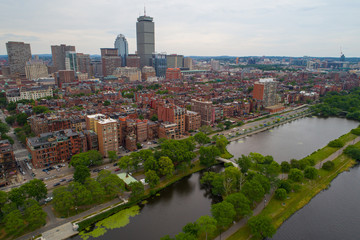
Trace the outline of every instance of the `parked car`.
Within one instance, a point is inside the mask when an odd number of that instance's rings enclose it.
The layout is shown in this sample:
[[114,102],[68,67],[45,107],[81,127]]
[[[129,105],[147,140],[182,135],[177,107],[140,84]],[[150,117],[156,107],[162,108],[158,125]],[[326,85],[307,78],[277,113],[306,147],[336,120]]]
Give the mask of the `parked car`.
[[120,168],[117,168],[113,171],[117,172],[121,170]]
[[71,178],[66,181],[69,182],[73,181],[73,178]]
[[60,185],[59,181],[57,184],[56,182],[53,186],[55,187]]
[[117,166],[119,164],[115,163],[114,162],[113,166]]
[[66,181],[65,177],[64,179],[61,179],[60,182],[65,182]]
[[53,197],[47,197],[45,200],[45,202],[49,202],[52,201]]

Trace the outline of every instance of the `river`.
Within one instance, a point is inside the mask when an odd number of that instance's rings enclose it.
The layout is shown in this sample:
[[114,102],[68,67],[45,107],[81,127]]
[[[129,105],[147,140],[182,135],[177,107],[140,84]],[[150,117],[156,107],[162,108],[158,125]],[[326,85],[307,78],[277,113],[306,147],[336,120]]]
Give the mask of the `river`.
[[[168,234],[172,236],[182,231],[182,227],[187,223],[196,221],[200,216],[210,214],[210,207],[213,200],[205,190],[200,188],[199,179],[202,173],[195,173],[190,176],[176,183],[160,192],[160,196],[149,199],[147,204],[141,206],[139,214],[130,218],[130,222],[126,226],[106,231],[106,233],[96,238],[90,236],[89,239],[116,239],[135,240],[140,239],[157,240]],[[357,127],[358,123],[344,119],[334,118],[323,119],[322,118],[303,118],[274,128],[270,131],[263,132],[229,144],[228,151],[237,157],[243,154],[247,154],[251,152],[258,152],[265,155],[272,155],[277,162],[288,160],[295,158],[299,159],[326,145],[330,141],[350,131],[350,129]],[[82,239],[79,235],[71,239]],[[291,238],[278,238],[281,239],[293,239]]]

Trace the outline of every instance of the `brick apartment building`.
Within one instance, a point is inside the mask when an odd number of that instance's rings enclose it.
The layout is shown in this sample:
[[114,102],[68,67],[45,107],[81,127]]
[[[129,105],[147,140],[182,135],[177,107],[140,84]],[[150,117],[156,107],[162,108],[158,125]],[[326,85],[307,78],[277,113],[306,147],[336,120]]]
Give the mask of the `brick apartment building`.
[[253,99],[261,101],[264,107],[272,106],[277,104],[277,96],[276,92],[277,86],[277,82],[275,81],[271,78],[264,78],[254,83],[253,95]]
[[188,132],[191,130],[193,130],[194,131],[199,129],[201,125],[201,117],[198,113],[191,111],[187,111],[187,113],[185,115],[185,131]]
[[178,126],[176,123],[161,123],[159,127],[159,138],[170,139],[175,139],[177,138]]
[[54,132],[42,133],[39,137],[27,138],[27,148],[31,155],[31,159],[32,163],[35,168],[41,168],[53,164],[57,163],[61,163],[70,161],[71,157],[76,154],[83,152],[87,150],[87,144],[85,136],[82,132],[74,132],[70,129],[67,129]]
[[113,151],[118,152],[119,145],[118,144],[118,134],[117,121],[113,119],[109,118],[105,119],[102,119],[96,122],[96,127],[98,136],[99,150],[99,151],[103,156],[108,157],[108,151]]
[[191,102],[191,110],[200,114],[201,118],[201,125],[210,125],[214,124],[215,120],[215,110],[211,101],[202,101],[194,99],[192,99]]
[[182,79],[181,71],[180,68],[168,68],[166,71],[166,80],[178,80]]
[[70,119],[63,118],[59,116],[53,115],[52,115],[41,114],[29,117],[28,121],[30,122],[31,129],[34,134],[39,135],[43,133],[52,132],[61,130],[66,129],[70,129],[71,127],[71,123]]
[[6,182],[6,179],[10,176],[15,174],[16,172],[16,164],[15,157],[13,151],[12,145],[10,144],[9,140],[5,139],[6,140],[0,140],[0,182],[2,183]]
[[176,138],[178,138],[185,133],[185,119],[186,109],[184,108],[179,107],[173,104],[160,102],[158,105],[158,109],[157,114],[160,121],[168,122],[177,124],[178,128],[176,131]]

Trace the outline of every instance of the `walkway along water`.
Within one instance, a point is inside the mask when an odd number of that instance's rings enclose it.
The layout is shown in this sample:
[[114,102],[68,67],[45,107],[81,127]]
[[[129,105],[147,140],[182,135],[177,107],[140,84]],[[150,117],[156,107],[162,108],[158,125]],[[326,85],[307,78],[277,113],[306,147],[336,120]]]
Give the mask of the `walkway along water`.
[[[246,225],[248,218],[244,218],[237,222],[232,226],[224,232],[221,235],[221,239],[220,236],[216,237],[215,240],[227,239],[228,238],[236,232],[242,227]],[[315,168],[320,169],[323,164],[324,163],[328,161],[332,161],[336,158],[341,155],[346,147],[351,144],[354,144],[360,141],[360,137],[357,137],[357,138],[345,144],[345,146],[338,150],[328,157],[315,165]],[[253,216],[255,216],[261,213],[261,212],[264,208],[266,204],[265,200],[270,200],[273,195],[274,191],[273,189],[270,193],[266,195],[263,199],[256,207],[253,211]]]

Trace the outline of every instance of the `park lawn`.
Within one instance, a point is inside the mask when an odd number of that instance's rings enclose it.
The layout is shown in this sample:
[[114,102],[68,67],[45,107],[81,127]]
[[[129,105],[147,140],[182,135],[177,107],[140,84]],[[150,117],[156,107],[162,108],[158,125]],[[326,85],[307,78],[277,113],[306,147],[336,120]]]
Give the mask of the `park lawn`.
[[222,158],[226,159],[230,159],[234,156],[233,155],[229,153],[227,149],[225,149],[225,153],[219,156]]
[[[315,163],[317,163],[323,160],[328,157],[339,149],[340,148],[336,148],[325,146],[324,148],[320,149],[319,150],[312,153],[309,157],[314,159],[315,161]],[[347,133],[338,138],[340,140],[344,142],[345,143],[349,142],[355,139],[357,136],[351,133]]]

